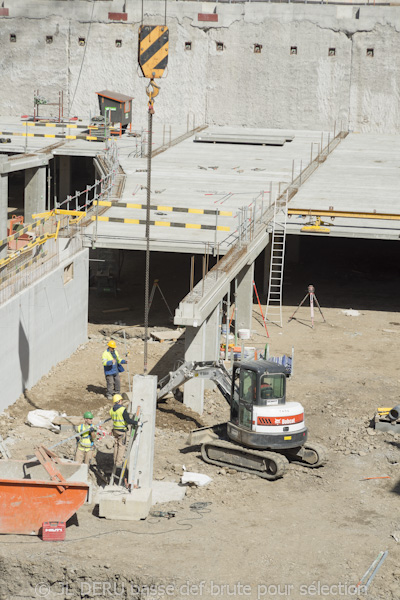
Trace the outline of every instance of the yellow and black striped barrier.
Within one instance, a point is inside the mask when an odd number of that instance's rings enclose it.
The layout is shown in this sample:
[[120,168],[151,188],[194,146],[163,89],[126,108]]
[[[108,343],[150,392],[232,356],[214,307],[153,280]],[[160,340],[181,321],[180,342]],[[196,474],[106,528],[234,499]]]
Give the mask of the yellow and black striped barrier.
[[49,215],[43,216],[40,220],[30,224],[17,231],[17,232],[0,241],[0,247],[4,245],[9,243],[9,242],[17,239],[22,235],[33,229],[39,225],[44,223],[51,215],[51,213],[47,214]]
[[[198,209],[194,208],[178,207],[159,205],[150,205],[150,210],[158,211],[171,212],[177,212],[194,214],[215,215],[218,213],[218,216],[231,217],[233,212],[229,211],[220,211],[209,209]],[[114,203],[107,201],[94,201],[94,205],[110,207],[138,209],[146,209],[148,205],[141,204],[129,203],[117,202],[119,203]]]
[[85,136],[81,134],[80,135],[54,134],[26,133],[22,132],[0,131],[0,135],[8,136],[31,137],[54,138],[75,140],[76,139],[81,139],[91,141],[97,141],[104,142],[106,137],[102,136]]
[[[221,231],[230,231],[230,227],[224,226],[218,226],[201,224],[179,223],[168,222],[162,221],[150,221],[149,224],[151,226],[168,227],[173,227],[191,229]],[[146,220],[139,219],[119,218],[115,217],[93,216],[91,218],[92,222],[96,220],[106,222],[112,222],[124,224],[142,225],[146,225]]]
[[39,255],[33,258],[22,265],[18,266],[13,272],[1,278],[0,279],[0,285],[9,279],[9,278],[18,273],[37,262],[38,260],[44,258],[47,254],[47,250]]
[[88,129],[90,125],[86,125],[74,123],[60,123],[38,122],[31,122],[26,121],[21,123],[29,127],[60,127],[72,129]]

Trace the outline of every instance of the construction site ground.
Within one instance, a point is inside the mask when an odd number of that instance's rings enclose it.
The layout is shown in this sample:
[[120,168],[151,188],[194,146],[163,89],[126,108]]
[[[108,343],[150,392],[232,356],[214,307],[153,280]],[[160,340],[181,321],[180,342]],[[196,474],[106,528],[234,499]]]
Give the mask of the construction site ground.
[[[188,487],[183,501],[155,505],[155,510],[176,512],[174,517],[153,517],[137,522],[100,519],[97,504],[83,506],[69,524],[65,542],[44,542],[37,537],[0,535],[0,599],[29,598],[243,598],[326,598],[336,600],[361,596],[373,600],[398,600],[400,596],[400,516],[400,435],[376,432],[370,425],[378,407],[399,405],[400,386],[399,361],[400,315],[393,310],[382,310],[383,299],[390,297],[394,290],[389,276],[376,286],[355,271],[335,289],[327,276],[316,289],[326,322],[316,310],[315,327],[311,328],[308,303],[297,312],[295,321],[287,322],[307,288],[298,285],[294,272],[288,271],[291,301],[283,309],[284,328],[269,325],[268,341],[258,307],[254,304],[252,346],[262,347],[269,341],[271,354],[291,353],[295,348],[294,375],[288,382],[287,398],[304,404],[310,440],[321,442],[328,448],[329,462],[319,470],[290,465],[284,478],[271,483],[252,475],[204,464],[198,450],[187,452],[185,442],[188,432],[200,426],[222,422],[228,418],[228,407],[217,390],[206,390],[204,415],[198,416],[172,397],[158,405],[154,471],[154,480],[179,482],[184,469],[209,475],[213,481],[204,487]],[[90,409],[98,422],[108,416],[110,403],[106,400],[101,354],[109,338],[122,323],[101,322],[101,311],[93,300],[88,342],[60,364],[0,416],[0,431],[14,458],[25,458],[39,443],[49,447],[70,434],[58,434],[26,425],[27,412],[36,408],[51,409],[77,416]],[[153,374],[164,375],[183,357],[183,337],[175,342],[149,342],[149,368]],[[143,327],[138,316],[135,325],[126,325],[130,375],[143,372]],[[354,587],[381,550],[389,553],[365,596]],[[112,464],[112,439],[108,436],[98,443],[97,470],[107,477]],[[60,456],[72,458],[75,446],[73,442],[57,448]],[[346,298],[357,304],[359,316],[347,316],[343,310],[357,307],[346,303]],[[114,333],[123,355],[124,343],[121,332]],[[173,328],[167,317],[164,323],[157,321],[159,329]],[[95,494],[102,479],[91,476]],[[122,375],[123,392],[128,390],[127,375]]]

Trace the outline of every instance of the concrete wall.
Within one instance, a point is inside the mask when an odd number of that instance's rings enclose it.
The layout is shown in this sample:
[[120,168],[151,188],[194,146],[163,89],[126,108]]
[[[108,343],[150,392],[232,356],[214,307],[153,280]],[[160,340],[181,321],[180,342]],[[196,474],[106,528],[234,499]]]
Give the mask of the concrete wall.
[[[213,4],[212,2],[168,1],[167,23],[170,29],[169,75],[161,81],[161,92],[156,101],[155,123],[185,123],[189,113],[196,116],[196,122],[260,127],[320,129],[342,124],[359,131],[399,132],[400,125],[400,6],[369,6],[263,3]],[[33,92],[36,88],[50,101],[57,101],[58,90],[64,90],[66,104],[72,115],[86,116],[98,113],[96,91],[106,88],[135,96],[135,127],[146,126],[146,80],[139,77],[137,65],[138,28],[141,21],[141,3],[136,0],[90,2],[83,0],[58,1],[52,0],[5,0],[8,16],[0,17],[0,64],[5,84],[0,88],[0,114],[18,115],[33,112]],[[164,2],[148,0],[144,4],[144,23],[149,24],[164,23]],[[217,22],[199,21],[198,13],[214,13]],[[254,53],[254,44],[262,44],[261,54]],[[125,20],[112,21],[109,12],[118,13],[116,18]],[[79,46],[78,37],[86,38],[86,46]],[[367,48],[374,48],[374,57],[367,56]],[[45,44],[48,35],[53,35],[53,44]],[[224,44],[223,52],[216,49],[216,42]],[[185,50],[185,42],[192,42],[192,50]],[[56,108],[42,107],[42,115]],[[15,43],[10,42],[10,33],[18,36]],[[290,54],[291,46],[297,46],[297,54]],[[336,56],[329,56],[329,48],[335,48]],[[122,47],[116,48],[116,39],[122,40]]]
[[[3,354],[0,364],[0,378],[1,384],[0,411],[14,402],[24,390],[30,388],[56,364],[70,356],[79,345],[87,341],[88,300],[88,252],[87,248],[64,261],[51,273],[43,277],[0,307],[0,326]],[[64,268],[73,262],[73,279],[64,285]]]

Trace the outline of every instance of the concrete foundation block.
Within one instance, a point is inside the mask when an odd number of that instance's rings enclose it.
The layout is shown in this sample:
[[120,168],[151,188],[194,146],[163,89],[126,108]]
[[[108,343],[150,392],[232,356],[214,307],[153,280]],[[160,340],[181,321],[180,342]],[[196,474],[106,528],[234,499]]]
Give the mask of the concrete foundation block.
[[147,518],[152,505],[152,488],[142,488],[134,489],[130,492],[118,486],[107,486],[98,494],[99,502],[99,516],[112,520],[124,520],[135,521]]

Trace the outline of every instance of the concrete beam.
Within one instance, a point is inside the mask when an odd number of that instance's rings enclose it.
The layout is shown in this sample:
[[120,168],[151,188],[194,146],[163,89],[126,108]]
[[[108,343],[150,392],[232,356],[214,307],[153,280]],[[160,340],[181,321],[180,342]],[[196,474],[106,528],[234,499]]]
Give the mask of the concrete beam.
[[[7,236],[8,210],[8,175],[0,175],[0,240],[5,239]],[[7,244],[0,246],[0,259],[7,257]],[[0,156],[0,165],[7,160],[7,157]]]
[[6,162],[0,164],[0,174],[4,174],[18,171],[23,170],[36,168],[46,166],[52,158],[51,154],[47,155],[41,154],[20,154],[8,158]]
[[264,224],[257,233],[252,241],[241,247],[235,247],[219,261],[219,262],[207,275],[204,281],[204,294],[203,291],[203,283],[199,282],[194,288],[180,303],[175,312],[174,324],[197,327],[206,320],[212,311],[227,293],[231,282],[240,272],[245,266],[252,263],[262,251],[269,242],[269,234],[265,231],[266,225]]
[[27,223],[33,222],[32,214],[43,212],[46,210],[46,167],[36,167],[38,168],[27,169],[25,172],[25,189],[24,212],[24,221]]
[[251,329],[252,317],[254,268],[254,262],[250,265],[246,265],[237,276],[237,329]]

